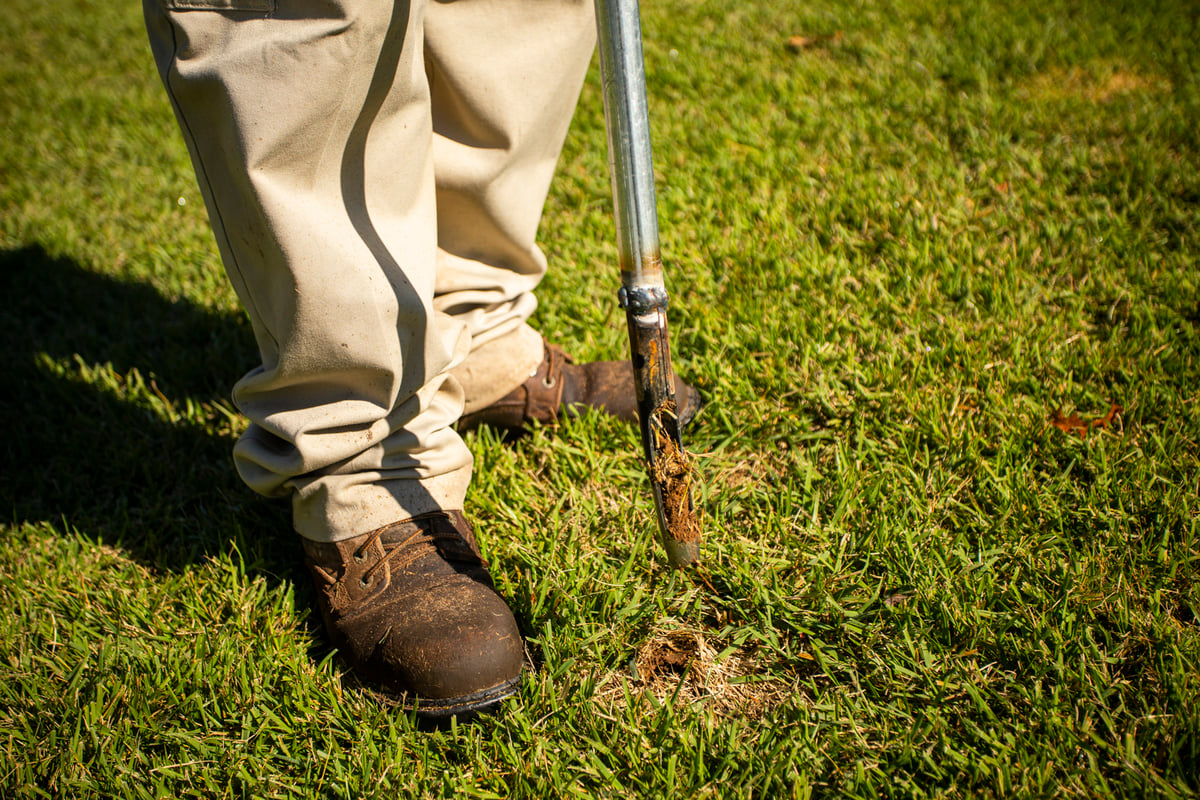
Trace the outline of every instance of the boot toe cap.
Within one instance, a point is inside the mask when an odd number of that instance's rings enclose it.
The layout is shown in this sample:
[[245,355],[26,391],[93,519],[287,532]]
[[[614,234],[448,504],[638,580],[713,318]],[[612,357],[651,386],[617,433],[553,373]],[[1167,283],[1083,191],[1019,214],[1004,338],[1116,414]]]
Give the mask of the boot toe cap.
[[514,688],[521,674],[524,657],[522,638],[515,619],[501,598],[485,587],[474,583],[467,591],[474,596],[468,601],[445,594],[427,596],[406,611],[404,623],[394,626],[382,643],[380,658],[390,666],[389,673],[404,677],[394,688],[417,696],[424,705],[451,703],[509,685]]

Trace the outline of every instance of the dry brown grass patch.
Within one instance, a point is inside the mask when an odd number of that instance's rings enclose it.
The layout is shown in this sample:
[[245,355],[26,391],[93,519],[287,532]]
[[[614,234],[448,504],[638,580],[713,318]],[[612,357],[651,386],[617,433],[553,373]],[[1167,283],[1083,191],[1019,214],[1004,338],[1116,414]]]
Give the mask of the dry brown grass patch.
[[1119,96],[1136,93],[1155,93],[1168,91],[1171,87],[1170,81],[1164,76],[1142,74],[1128,65],[1118,63],[1097,69],[1075,66],[1068,69],[1056,68],[1038,74],[1023,84],[1018,91],[1019,95],[1034,101],[1058,101],[1074,98],[1079,98],[1095,103],[1105,103]]
[[720,716],[740,716],[755,719],[779,705],[793,693],[787,681],[767,675],[767,665],[752,648],[736,648],[729,650],[718,639],[699,629],[678,629],[657,634],[639,649],[626,673],[614,673],[603,682],[598,694],[619,706],[625,706],[627,696],[635,700],[650,694],[662,703],[675,698],[678,705],[698,705]]

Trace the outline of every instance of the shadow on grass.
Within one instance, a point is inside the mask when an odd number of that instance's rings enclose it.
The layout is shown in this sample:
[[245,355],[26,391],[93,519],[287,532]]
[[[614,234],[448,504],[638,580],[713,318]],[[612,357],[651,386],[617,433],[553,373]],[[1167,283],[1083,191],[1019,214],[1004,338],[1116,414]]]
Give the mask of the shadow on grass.
[[[52,256],[38,245],[0,252],[0,288],[6,301],[0,308],[0,369],[5,387],[0,396],[0,454],[0,511],[13,525],[47,526],[65,536],[77,536],[111,545],[150,569],[178,572],[212,557],[226,557],[234,549],[247,574],[264,577],[273,588],[286,579],[293,584],[298,607],[311,607],[316,601],[290,521],[290,503],[265,501],[242,484],[232,464],[233,433],[211,404],[225,401],[230,387],[258,357],[247,322],[238,315],[220,314],[184,301],[169,301],[150,286],[99,275],[69,259]],[[173,422],[154,410],[155,397],[190,411]],[[318,636],[311,653],[318,662],[329,652],[328,639]],[[130,385],[151,386],[155,387],[134,397]],[[319,616],[312,615],[309,628],[320,629]]]
[[173,570],[236,547],[249,571],[278,575],[294,571],[299,563],[285,506],[263,502],[240,483],[231,464],[232,433],[218,434],[194,413],[170,423],[144,402],[124,397],[120,380],[106,386],[106,368],[95,381],[82,378],[82,370],[108,364],[118,377],[136,371],[176,408],[222,400],[256,354],[247,322],[237,316],[215,313],[184,301],[169,301],[149,286],[101,276],[68,259],[53,257],[38,245],[0,252],[0,286],[5,300],[0,310],[1,363],[6,387],[0,405],[4,470],[0,474],[0,502],[13,523],[47,524],[115,545],[145,565]]

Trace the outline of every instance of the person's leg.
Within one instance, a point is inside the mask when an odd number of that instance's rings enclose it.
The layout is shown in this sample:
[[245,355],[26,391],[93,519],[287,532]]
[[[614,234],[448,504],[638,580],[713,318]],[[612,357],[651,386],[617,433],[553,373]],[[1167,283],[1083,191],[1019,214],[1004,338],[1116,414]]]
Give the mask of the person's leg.
[[542,338],[525,324],[537,304],[532,293],[546,270],[546,260],[535,241],[543,205],[594,48],[595,16],[591,0],[467,0],[435,2],[426,11],[425,48],[433,104],[434,156],[437,191],[439,263],[435,307],[466,323],[471,335],[471,355],[453,371],[464,385],[468,413],[494,402],[525,381],[544,359]]
[[470,454],[451,426],[462,411],[462,387],[447,373],[470,349],[466,325],[433,309],[437,248],[431,114],[422,48],[423,0],[145,0],[146,20],[155,57],[189,147],[226,268],[253,323],[263,362],[236,385],[235,402],[252,423],[234,451],[238,469],[251,488],[268,495],[292,494],[294,513],[333,640],[359,673],[420,697],[427,710],[442,714],[475,709],[514,691],[524,655],[514,618],[491,586],[461,508],[471,469]]
[[[253,323],[263,362],[236,385],[235,401],[253,424],[234,452],[239,471],[253,488],[267,495],[293,494],[296,529],[306,538],[330,541],[362,533],[404,517],[462,504],[470,469],[470,454],[450,427],[460,413],[460,388],[445,378],[447,368],[468,346],[463,324],[433,311],[436,233],[430,111],[421,48],[421,15],[404,2],[316,0],[228,0],[178,0],[178,8],[193,9],[207,2],[233,11],[175,10],[172,0],[146,0],[147,18],[155,55],[187,141],[228,273]],[[272,6],[273,14],[241,10]]]
[[[575,365],[561,350],[549,344],[526,322],[537,306],[533,292],[546,270],[546,260],[535,240],[543,205],[595,44],[595,12],[591,0],[461,0],[432,3],[427,11],[425,43],[433,106],[434,154],[438,211],[438,273],[434,307],[465,323],[471,335],[470,354],[451,371],[464,388],[465,406],[460,432],[483,423],[508,429],[553,422],[574,407],[601,408],[619,418],[637,420],[631,365],[625,360]],[[677,380],[676,391],[682,421],[689,422],[699,406],[699,397],[691,387]]]

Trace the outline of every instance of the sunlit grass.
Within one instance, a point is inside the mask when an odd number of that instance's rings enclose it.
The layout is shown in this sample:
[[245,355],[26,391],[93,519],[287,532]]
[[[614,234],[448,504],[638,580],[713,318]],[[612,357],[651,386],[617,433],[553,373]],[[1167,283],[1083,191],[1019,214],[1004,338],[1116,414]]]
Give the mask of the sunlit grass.
[[[224,280],[185,151],[156,78],[135,5],[17,0],[0,21],[0,248],[4,535],[0,550],[0,797],[721,796],[1194,796],[1200,792],[1200,531],[1200,238],[1200,19],[1188,2],[732,4],[648,1],[643,11],[675,364],[709,399],[688,440],[700,457],[706,564],[693,576],[664,568],[634,431],[594,414],[512,444],[485,430],[469,437],[477,468],[467,510],[526,635],[536,671],[497,715],[479,723],[428,731],[347,678],[321,631],[284,505],[257,499],[234,476],[228,450],[244,424],[227,399],[230,385],[254,363],[251,335]],[[535,323],[580,358],[615,357],[624,352],[599,86],[594,71],[582,98],[541,229],[552,264]],[[1052,426],[1053,412],[1100,419],[1115,402],[1123,411],[1082,438]]]

